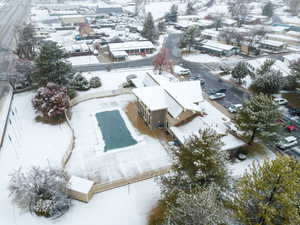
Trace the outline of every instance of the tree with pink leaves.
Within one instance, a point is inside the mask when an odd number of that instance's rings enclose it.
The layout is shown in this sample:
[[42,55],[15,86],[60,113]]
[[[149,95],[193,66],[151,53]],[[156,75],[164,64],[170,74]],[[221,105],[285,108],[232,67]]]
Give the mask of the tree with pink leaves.
[[154,70],[158,70],[160,75],[164,69],[164,71],[167,71],[172,73],[174,64],[172,60],[170,59],[170,55],[168,49],[164,48],[162,48],[160,52],[156,55],[153,61]]
[[54,83],[47,83],[46,87],[42,87],[38,89],[37,93],[33,99],[32,102],[34,108],[41,118],[45,120],[59,120],[63,118],[64,118],[64,114],[65,112],[69,107],[70,106],[69,101],[69,97],[67,93],[67,89],[58,85]]

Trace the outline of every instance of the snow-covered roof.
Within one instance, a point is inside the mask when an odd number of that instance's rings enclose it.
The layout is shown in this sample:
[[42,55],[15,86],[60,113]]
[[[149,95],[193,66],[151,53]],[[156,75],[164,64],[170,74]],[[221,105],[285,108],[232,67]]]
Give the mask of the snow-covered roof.
[[[281,61],[279,60],[275,60],[275,62],[272,66],[271,68],[272,70],[276,70],[281,72],[283,76],[286,76],[290,74],[290,70],[288,66]],[[263,58],[259,58],[251,60],[248,60],[246,63],[246,65],[250,66],[250,68],[252,71],[256,71],[258,69],[263,65],[265,61],[269,59],[270,58],[264,57]]]
[[152,111],[164,109],[168,109],[168,111],[175,119],[184,109],[196,111],[200,111],[199,107],[195,104],[203,101],[202,91],[200,81],[194,81],[172,82],[161,75],[152,75],[148,74],[148,79],[146,75],[144,82],[145,87],[137,88],[133,89],[133,93]]
[[294,31],[289,31],[285,34],[292,36],[300,37],[300,32]]
[[210,48],[214,50],[225,51],[223,50],[227,51],[232,50],[232,49],[237,47],[234,46],[220,43],[219,42],[210,40],[206,40],[201,43],[203,43],[203,47],[208,48]]
[[205,111],[207,115],[203,116],[198,116],[188,123],[180,126],[174,126],[170,127],[170,129],[176,137],[181,143],[185,143],[186,140],[192,135],[197,135],[199,130],[199,129],[210,128],[214,129],[218,134],[225,135],[221,139],[225,145],[222,145],[221,150],[229,150],[237,148],[246,144],[241,140],[227,132],[226,133],[227,129],[224,123],[230,120],[223,113],[219,111],[207,101],[202,101],[204,102],[199,103],[199,106],[204,113]]
[[266,37],[268,39],[275,40],[290,41],[299,42],[299,39],[292,37],[284,35],[278,34],[267,34]]
[[294,53],[292,54],[290,54],[282,56],[282,57],[290,62],[292,62],[300,59],[300,54]]
[[200,33],[203,35],[215,37],[218,37],[220,33],[220,31],[217,31],[213,29],[205,29]]
[[285,43],[280,41],[276,41],[264,39],[259,42],[259,43],[267,45],[276,47],[280,47],[285,45]]
[[129,55],[125,52],[127,51],[111,51],[111,54],[114,55],[112,56],[116,58],[119,57],[125,57]]
[[136,88],[132,90],[135,95],[152,111],[160,110],[162,109],[166,109],[167,107],[164,90],[159,86],[152,86],[148,87]]
[[155,48],[153,44],[149,41],[132,41],[132,42],[114,43],[112,43],[108,44],[110,51],[124,51],[128,50],[145,49],[153,49]]
[[88,194],[92,188],[94,184],[94,182],[90,180],[85,179],[75,176],[71,176],[71,177],[68,183],[68,189],[74,191],[86,194]]

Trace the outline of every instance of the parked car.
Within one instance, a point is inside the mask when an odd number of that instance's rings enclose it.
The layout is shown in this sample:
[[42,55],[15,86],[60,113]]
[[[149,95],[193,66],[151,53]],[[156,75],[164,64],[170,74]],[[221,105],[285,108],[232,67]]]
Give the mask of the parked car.
[[191,71],[189,69],[176,65],[174,67],[174,72],[179,75],[187,75],[191,74]]
[[234,113],[235,113],[239,110],[243,108],[243,105],[241,104],[233,104],[235,105],[231,105],[228,109],[229,112]]
[[203,85],[205,84],[205,80],[204,79],[200,79],[200,84]]
[[227,89],[225,88],[221,88],[216,91],[216,92],[221,93],[226,93]]
[[214,94],[209,96],[209,99],[214,100],[220,99],[225,97],[226,96],[225,93],[216,93]]
[[300,108],[291,108],[293,107],[289,108],[289,113],[294,116],[300,116]]
[[293,136],[289,136],[287,137],[286,137],[280,140],[276,145],[278,148],[282,149],[286,149],[294,146],[298,144],[297,138]]
[[279,105],[283,105],[288,103],[289,102],[285,99],[280,97],[277,97],[273,99],[274,102]]
[[293,151],[299,154],[300,156],[300,146],[294,146],[296,147],[292,147],[291,150],[292,151]]

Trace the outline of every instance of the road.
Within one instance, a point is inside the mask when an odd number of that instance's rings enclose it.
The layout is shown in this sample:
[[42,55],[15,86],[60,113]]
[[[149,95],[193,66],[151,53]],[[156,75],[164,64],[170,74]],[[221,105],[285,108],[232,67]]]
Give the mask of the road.
[[8,59],[11,52],[15,49],[16,45],[16,31],[17,27],[23,24],[26,20],[29,13],[30,7],[30,0],[8,0],[6,4],[0,9],[0,19],[1,17],[0,24],[0,72],[6,72],[9,70],[9,66]]

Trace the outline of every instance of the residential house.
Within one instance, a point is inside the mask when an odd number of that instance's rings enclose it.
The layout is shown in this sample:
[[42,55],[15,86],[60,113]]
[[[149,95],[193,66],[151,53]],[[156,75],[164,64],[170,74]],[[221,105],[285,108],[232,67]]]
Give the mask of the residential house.
[[129,55],[144,55],[153,53],[155,49],[155,46],[149,41],[130,41],[132,42],[113,43],[109,43],[108,46],[109,53],[112,59],[117,60],[125,60],[128,56]]
[[201,46],[199,46],[199,50],[203,51],[202,52],[214,55],[221,56],[229,56],[237,54],[240,52],[240,48],[236,46],[229,45],[220,43],[220,42],[209,40],[205,40],[201,42]]
[[293,54],[289,54],[287,55],[281,56],[282,61],[288,66],[289,66],[300,59],[300,54],[296,53],[291,53]]
[[270,40],[266,39],[263,39],[258,42],[260,48],[264,50],[264,51],[275,52],[280,52],[286,49],[287,48],[287,44],[283,42]]
[[102,3],[100,5],[99,3],[96,9],[96,13],[99,14],[119,14],[123,13],[123,10],[121,5],[116,5],[108,4],[104,2],[100,2]]
[[133,93],[137,98],[137,107],[138,113],[143,119],[150,129],[165,129],[177,140],[182,144],[192,135],[197,135],[199,130],[199,129],[212,128],[216,130],[216,132],[222,135],[222,140],[224,143],[221,150],[229,150],[237,148],[244,145],[245,143],[230,133],[224,123],[230,121],[227,117],[208,102],[203,99],[200,81],[184,81],[180,82],[176,81],[171,81],[163,75],[155,75],[151,73],[147,73],[144,79],[143,86],[133,89]]
[[300,39],[296,38],[281,34],[267,34],[265,37],[266,40],[277,41],[285,43],[289,45],[298,45],[300,43]]
[[216,31],[215,29],[205,29],[201,31],[201,34],[202,38],[211,40],[218,41],[219,35],[220,35],[220,31]]

